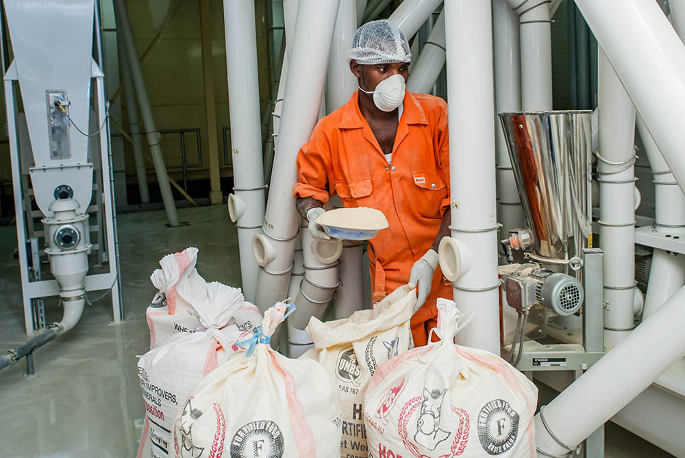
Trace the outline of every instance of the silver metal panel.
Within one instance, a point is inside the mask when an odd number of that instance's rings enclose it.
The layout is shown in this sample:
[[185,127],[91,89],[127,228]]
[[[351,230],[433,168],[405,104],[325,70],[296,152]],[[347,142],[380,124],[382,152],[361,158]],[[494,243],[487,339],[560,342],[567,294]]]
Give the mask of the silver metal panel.
[[581,257],[591,231],[591,111],[552,111],[545,112],[500,113],[499,117],[503,127],[520,197],[524,210],[526,223],[533,232],[535,254],[550,259],[569,259],[574,256]]
[[662,230],[658,230],[651,226],[646,227],[640,227],[635,230],[635,243],[640,245],[647,246],[677,253],[685,254],[685,236],[680,233],[672,233]]
[[[68,112],[74,124],[84,131],[89,127],[90,81],[92,69],[92,55],[94,12],[94,0],[5,0],[4,4],[14,56],[14,64],[20,84],[21,95],[27,120],[36,167],[64,164],[86,163],[87,159],[87,137],[78,133],[70,126],[70,157],[51,158],[49,144],[46,91],[64,91],[69,101]],[[75,197],[84,212],[90,201],[92,175],[85,171],[83,175],[76,180],[89,182],[83,186],[68,183],[75,191]],[[45,194],[36,192],[37,205],[45,215],[51,216],[48,207],[53,198],[51,193]],[[43,182],[44,187],[53,189],[60,184],[59,177],[32,174],[32,180],[35,188],[38,181],[53,179],[49,184]]]

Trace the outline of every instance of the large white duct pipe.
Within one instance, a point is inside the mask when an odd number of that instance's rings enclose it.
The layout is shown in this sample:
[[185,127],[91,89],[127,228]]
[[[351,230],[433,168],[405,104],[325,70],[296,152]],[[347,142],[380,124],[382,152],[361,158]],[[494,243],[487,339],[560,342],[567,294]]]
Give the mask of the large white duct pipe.
[[119,48],[119,60],[126,99],[130,135],[132,142],[133,153],[136,169],[136,173],[141,202],[145,204],[150,202],[146,168],[144,157],[137,103],[135,89],[125,46],[123,38],[123,34],[117,34],[117,44]]
[[356,0],[356,10],[357,26],[361,25],[361,24],[363,17],[368,1],[369,0]]
[[435,84],[445,64],[446,55],[445,52],[445,19],[443,10],[440,14],[418,58],[413,66],[407,85],[407,89],[412,92],[419,93],[429,93]]
[[600,426],[607,421],[652,383],[657,377],[677,361],[685,356],[685,287],[683,287],[650,318],[643,322],[605,356],[552,401],[536,415],[536,445],[538,449],[538,457],[565,456]]
[[265,208],[265,193],[262,150],[261,125],[254,3],[240,0],[224,0],[224,15],[231,136],[232,159],[234,175],[234,193],[228,196],[229,217],[237,226],[241,268],[242,290],[247,301],[254,302],[257,286],[256,281],[259,268],[252,253],[252,239],[254,235],[261,234]]
[[[522,107],[521,96],[521,64],[519,38],[519,17],[508,4],[506,0],[493,0],[492,4],[493,12],[493,21],[495,88],[496,112],[520,112]],[[500,122],[496,122],[497,187],[498,207],[498,219],[502,226],[500,232],[500,240],[508,237],[509,230],[524,227],[523,213],[503,130]]]
[[657,3],[651,0],[576,0],[576,3],[605,52],[660,150],[681,188],[685,182],[685,157],[682,153],[682,133],[685,129],[685,121],[682,115],[682,108],[685,104],[685,47]]
[[286,88],[272,176],[263,228],[264,234],[255,236],[253,240],[253,250],[261,268],[258,274],[258,288],[255,300],[256,305],[263,311],[275,303],[286,298],[289,284],[289,278],[293,263],[295,239],[297,235],[300,218],[296,210],[292,189],[297,180],[296,158],[299,150],[308,140],[319,117],[326,71],[339,1],[300,0],[297,15],[297,30],[290,53],[289,72]]
[[353,313],[364,308],[363,274],[364,270],[363,263],[363,244],[360,242],[345,241],[343,251],[340,259],[339,272],[340,282],[335,299],[335,307],[333,311],[333,319],[339,319],[347,318]]
[[356,0],[340,0],[329,59],[326,80],[326,110],[330,113],[346,103],[357,88],[357,80],[350,70],[346,55],[352,46],[352,41],[357,28],[356,9]]
[[598,108],[599,130],[599,147],[597,152],[600,189],[600,241],[604,254],[604,299],[606,305],[604,311],[605,340],[611,345],[621,338],[620,334],[612,331],[625,331],[634,328],[633,302],[635,283],[635,210],[634,197],[635,181],[634,172],[635,152],[634,147],[635,109],[628,95],[604,53],[600,49],[599,58],[599,103]]
[[451,236],[470,250],[471,258],[479,260],[454,283],[454,299],[462,313],[470,311],[474,313],[473,321],[456,336],[460,344],[480,348],[499,355],[499,284],[497,272],[497,229],[495,183],[495,153],[492,30],[491,3],[481,0],[463,0],[458,2],[447,1],[444,8],[445,15],[447,63],[449,109],[451,211]]
[[[655,221],[656,229],[671,234],[682,234],[685,230],[685,196],[675,179],[641,117],[638,115],[637,124],[639,133],[652,171],[655,190]],[[643,317],[644,320],[650,316],[685,283],[685,255],[656,249],[653,254]],[[685,32],[685,0],[670,0],[669,4],[672,24],[682,41]]]
[[528,111],[545,111],[552,110],[552,91],[551,22],[549,0],[508,0],[509,5],[519,15],[520,29],[521,73],[522,88],[523,110]]
[[396,25],[403,33],[409,39],[415,35],[421,26],[425,23],[428,18],[439,6],[443,0],[404,0],[391,15],[388,20]]
[[118,31],[121,35],[125,46],[125,50],[128,60],[145,129],[149,147],[153,160],[158,182],[169,224],[172,228],[179,226],[179,221],[172,192],[170,186],[160,144],[160,135],[156,128],[146,88],[129,18],[125,0],[113,0],[114,9]]

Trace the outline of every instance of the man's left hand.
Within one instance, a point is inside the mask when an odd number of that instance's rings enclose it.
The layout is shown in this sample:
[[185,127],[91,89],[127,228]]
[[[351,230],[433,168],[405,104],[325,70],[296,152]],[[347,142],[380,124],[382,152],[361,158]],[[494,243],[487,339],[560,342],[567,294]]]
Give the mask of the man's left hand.
[[422,307],[426,299],[430,293],[433,276],[439,262],[438,254],[434,249],[430,249],[425,255],[414,264],[412,268],[408,285],[411,288],[418,288],[417,294],[418,298],[414,310],[414,314]]

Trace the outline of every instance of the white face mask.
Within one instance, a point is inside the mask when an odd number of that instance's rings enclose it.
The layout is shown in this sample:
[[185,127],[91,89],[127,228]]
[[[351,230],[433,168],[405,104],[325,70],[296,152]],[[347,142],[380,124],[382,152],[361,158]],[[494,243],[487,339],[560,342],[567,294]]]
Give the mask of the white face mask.
[[405,95],[405,81],[403,75],[395,74],[378,83],[374,91],[366,91],[360,87],[358,88],[363,92],[370,95],[373,94],[373,99],[376,107],[385,112],[390,112],[398,108],[403,102]]

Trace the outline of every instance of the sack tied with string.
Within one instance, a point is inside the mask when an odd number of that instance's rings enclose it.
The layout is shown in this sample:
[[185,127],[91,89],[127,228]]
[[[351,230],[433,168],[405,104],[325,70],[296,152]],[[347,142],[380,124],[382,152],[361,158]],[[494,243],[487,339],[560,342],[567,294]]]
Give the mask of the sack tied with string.
[[454,345],[454,337],[458,330],[460,314],[454,302],[438,298],[438,327],[435,331],[442,340],[410,351],[379,366],[369,384],[364,400],[370,457],[377,458],[447,457],[484,458],[495,456],[502,458],[530,458],[536,456],[534,441],[534,416],[537,398],[537,388],[530,380],[498,356],[483,350]]
[[405,352],[413,346],[410,324],[413,308],[417,300],[416,291],[406,286],[401,286],[372,309],[357,311],[348,318],[324,323],[313,317],[305,329],[316,346],[301,357],[315,359],[319,361],[337,383],[342,403],[342,434],[340,453],[341,458],[364,458],[368,456],[366,433],[363,417],[363,400],[367,385],[379,365]]
[[340,432],[340,404],[337,390],[333,382],[321,365],[315,361],[290,359],[273,350],[269,345],[271,336],[293,306],[278,302],[265,312],[261,329],[251,338],[238,344],[246,347],[248,351],[231,355],[227,361],[198,383],[192,392],[173,426],[173,444],[176,457],[227,458],[330,458],[339,454]]

